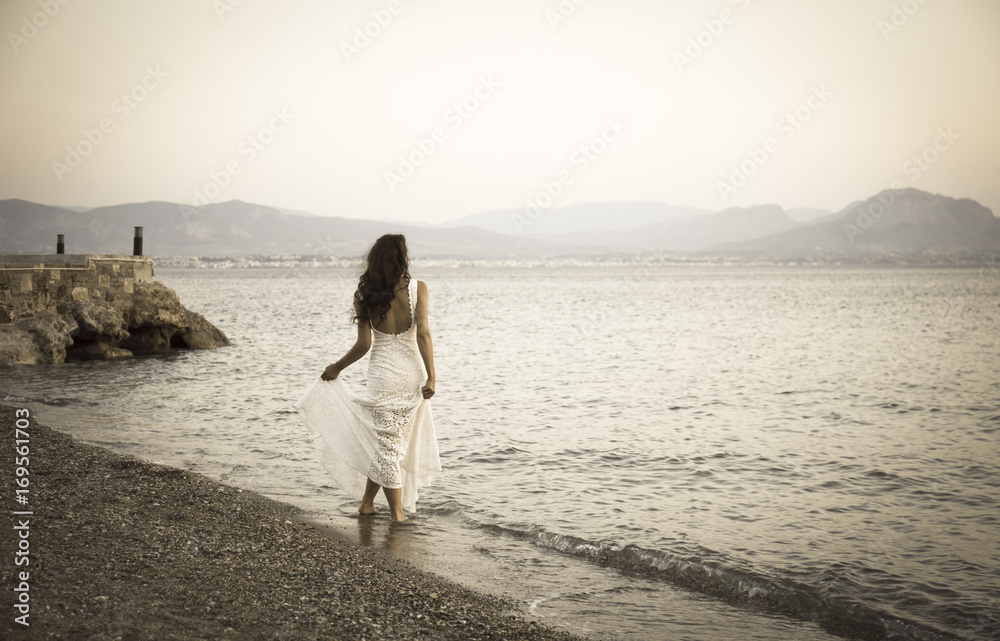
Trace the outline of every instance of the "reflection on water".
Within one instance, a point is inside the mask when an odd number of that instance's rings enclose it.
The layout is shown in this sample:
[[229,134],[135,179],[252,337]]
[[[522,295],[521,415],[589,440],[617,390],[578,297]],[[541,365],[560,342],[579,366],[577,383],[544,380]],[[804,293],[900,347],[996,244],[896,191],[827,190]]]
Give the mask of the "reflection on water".
[[[422,496],[414,524],[389,532],[387,518],[352,521],[358,540],[494,587],[507,585],[537,612],[575,627],[654,639],[666,631],[691,638],[717,638],[733,623],[798,638],[830,628],[919,638],[919,629],[954,638],[988,639],[1000,636],[1000,554],[996,518],[1000,482],[999,279],[989,270],[843,267],[424,268],[411,271],[429,283],[438,386],[434,400],[444,473]],[[106,363],[77,363],[13,369],[0,385],[8,403],[33,406],[41,419],[90,441],[195,471],[313,509],[319,518],[343,520],[356,510],[359,497],[345,497],[329,485],[291,406],[322,370],[351,347],[350,302],[357,274],[351,270],[162,270],[156,276],[227,333],[234,347]],[[657,600],[704,614],[703,598],[722,627],[663,608],[649,608]],[[364,360],[342,374],[349,385],[363,386]]]

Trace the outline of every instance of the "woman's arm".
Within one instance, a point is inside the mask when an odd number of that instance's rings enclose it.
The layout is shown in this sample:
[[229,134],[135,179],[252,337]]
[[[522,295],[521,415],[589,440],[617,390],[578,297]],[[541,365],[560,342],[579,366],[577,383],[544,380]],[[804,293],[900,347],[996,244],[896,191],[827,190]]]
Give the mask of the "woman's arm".
[[353,347],[349,350],[345,356],[335,363],[328,366],[320,377],[327,381],[336,379],[341,371],[361,358],[367,353],[371,346],[372,342],[371,328],[369,322],[358,319],[358,337]]
[[431,335],[428,322],[428,289],[426,283],[418,280],[417,285],[418,294],[416,308],[417,340],[418,346],[428,377],[427,382],[422,391],[424,398],[429,398],[434,395],[436,382],[433,358],[433,348]]

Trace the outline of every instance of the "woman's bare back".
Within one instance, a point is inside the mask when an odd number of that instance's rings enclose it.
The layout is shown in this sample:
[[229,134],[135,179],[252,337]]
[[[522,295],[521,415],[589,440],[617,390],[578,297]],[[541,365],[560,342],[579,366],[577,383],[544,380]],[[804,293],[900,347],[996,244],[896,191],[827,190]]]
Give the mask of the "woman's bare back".
[[384,320],[376,325],[378,318],[372,318],[372,327],[383,334],[398,334],[408,330],[416,319],[411,319],[409,298],[407,282],[405,278],[396,283],[395,296]]

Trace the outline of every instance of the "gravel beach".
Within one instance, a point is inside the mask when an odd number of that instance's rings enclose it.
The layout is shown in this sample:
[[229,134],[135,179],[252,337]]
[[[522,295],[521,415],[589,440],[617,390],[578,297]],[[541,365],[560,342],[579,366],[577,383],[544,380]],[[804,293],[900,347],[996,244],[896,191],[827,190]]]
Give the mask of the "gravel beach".
[[[0,421],[4,436],[0,450],[4,502],[9,510],[31,510],[28,516],[9,514],[0,542],[5,600],[0,636],[5,639],[370,639],[449,639],[574,640],[572,635],[524,619],[516,603],[471,591],[385,555],[332,538],[307,522],[298,508],[179,469],[154,464],[91,445],[30,420],[29,504],[15,504],[15,408],[0,404]],[[19,573],[28,570],[29,628],[16,623]],[[28,518],[29,565],[14,565],[22,531],[14,528]]]

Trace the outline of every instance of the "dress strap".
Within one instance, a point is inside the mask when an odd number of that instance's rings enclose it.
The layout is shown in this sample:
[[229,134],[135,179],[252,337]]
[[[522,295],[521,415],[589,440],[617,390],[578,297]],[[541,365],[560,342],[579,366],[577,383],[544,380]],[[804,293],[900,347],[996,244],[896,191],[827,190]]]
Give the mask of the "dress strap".
[[411,318],[411,322],[415,325],[416,317],[416,313],[417,283],[416,279],[411,276],[409,286],[409,294]]

